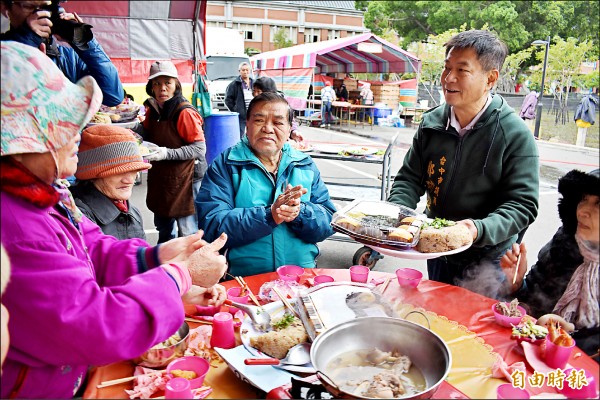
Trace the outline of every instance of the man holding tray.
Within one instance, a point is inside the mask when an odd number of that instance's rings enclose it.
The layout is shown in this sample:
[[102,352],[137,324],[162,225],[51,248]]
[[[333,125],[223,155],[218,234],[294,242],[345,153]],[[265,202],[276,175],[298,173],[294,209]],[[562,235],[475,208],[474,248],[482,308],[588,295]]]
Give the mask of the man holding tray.
[[507,46],[490,31],[473,30],[456,34],[445,44],[446,50],[445,64],[441,78],[446,103],[424,113],[422,121],[414,137],[413,142],[394,181],[389,200],[414,209],[423,193],[427,193],[426,215],[432,218],[438,217],[456,221],[467,226],[472,235],[473,245],[462,253],[428,260],[429,279],[462,286],[481,292],[490,297],[500,296],[499,289],[505,278],[499,266],[499,259],[524,233],[527,228],[535,219],[538,213],[539,163],[538,151],[533,137],[525,124],[501,96],[491,92],[496,83],[507,52]]

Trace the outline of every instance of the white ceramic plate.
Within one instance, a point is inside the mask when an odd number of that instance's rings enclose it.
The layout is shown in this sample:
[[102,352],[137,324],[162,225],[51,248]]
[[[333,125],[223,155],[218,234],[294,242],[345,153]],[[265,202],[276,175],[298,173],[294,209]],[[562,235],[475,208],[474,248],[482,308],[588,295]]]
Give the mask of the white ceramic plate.
[[456,254],[464,251],[471,247],[472,243],[453,250],[445,252],[429,253],[421,253],[414,249],[404,250],[393,250],[372,245],[367,244],[365,245],[369,247],[383,255],[400,258],[412,260],[426,260],[448,255]]
[[143,159],[144,158],[150,155],[157,153],[157,150],[156,150],[159,146],[153,143],[145,141],[144,140],[141,144],[141,146],[144,146],[149,149],[149,153],[142,155]]
[[328,154],[337,154],[344,150],[344,147],[340,145],[315,145],[314,148],[317,151],[321,153]]
[[[258,330],[254,327],[250,318],[246,316],[240,328],[240,335],[243,345],[252,355],[252,357],[257,357],[271,358],[271,357],[250,346],[250,338],[264,334],[264,332]],[[263,306],[264,310],[270,314],[272,318],[283,315],[285,311],[285,307],[281,301],[278,301],[270,303]],[[316,371],[310,362],[301,366],[291,365],[285,365],[283,364],[276,367],[278,368],[293,372],[308,373],[315,373]],[[289,301],[293,303],[294,299]]]
[[347,147],[342,150],[353,155],[358,156],[372,155],[378,152],[378,149],[370,147],[364,146],[350,146],[352,147]]

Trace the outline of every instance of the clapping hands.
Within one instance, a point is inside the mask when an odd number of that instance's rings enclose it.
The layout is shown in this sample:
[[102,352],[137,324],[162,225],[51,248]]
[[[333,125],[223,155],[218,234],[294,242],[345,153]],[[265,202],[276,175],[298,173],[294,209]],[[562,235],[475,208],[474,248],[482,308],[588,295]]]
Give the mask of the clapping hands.
[[185,237],[173,239],[159,246],[158,255],[161,264],[176,263],[187,266],[191,276],[193,285],[209,288],[218,283],[227,270],[227,264],[225,256],[220,255],[219,251],[225,244],[228,236],[224,233],[211,244],[202,239],[203,231],[199,231],[198,233]]
[[283,222],[290,222],[297,218],[300,212],[301,196],[307,193],[307,189],[299,185],[292,187],[289,183],[285,191],[277,197],[276,201],[272,204],[271,209],[272,215],[274,220],[277,224],[281,224]]

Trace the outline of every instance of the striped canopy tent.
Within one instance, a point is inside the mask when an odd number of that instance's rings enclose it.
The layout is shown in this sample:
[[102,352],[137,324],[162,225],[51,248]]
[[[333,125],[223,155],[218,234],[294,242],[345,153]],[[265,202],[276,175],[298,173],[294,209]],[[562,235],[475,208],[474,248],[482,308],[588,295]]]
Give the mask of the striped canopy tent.
[[164,1],[78,1],[65,2],[64,7],[67,12],[76,12],[86,22],[93,26],[92,31],[118,70],[121,81],[125,84],[146,84],[150,65],[156,60],[170,60],[176,65],[180,81],[184,84],[193,83],[194,78],[193,73],[199,70],[204,52],[204,35],[206,16],[206,1],[194,0]]
[[418,72],[421,68],[421,61],[414,55],[394,45],[371,33],[367,33],[359,35],[313,43],[309,43],[258,54],[251,58],[253,66],[260,76],[269,76],[276,80],[279,89],[283,91],[293,107],[299,109],[306,107],[306,99],[314,74],[339,73],[395,73]]

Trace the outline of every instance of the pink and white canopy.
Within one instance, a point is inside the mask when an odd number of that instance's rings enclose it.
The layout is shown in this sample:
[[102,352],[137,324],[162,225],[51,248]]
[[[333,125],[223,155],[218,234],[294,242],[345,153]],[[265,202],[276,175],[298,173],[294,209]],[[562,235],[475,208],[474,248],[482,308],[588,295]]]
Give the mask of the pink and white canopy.
[[164,1],[141,1],[137,0],[125,1],[76,1],[63,3],[67,12],[76,12],[87,23],[92,25],[95,36],[117,68],[122,83],[146,83],[150,65],[157,60],[170,60],[177,66],[181,83],[192,83],[192,71],[197,69],[203,54],[206,13],[206,1],[196,0]]
[[254,69],[260,71],[278,69],[301,68],[314,68],[314,74],[324,74],[330,72],[353,73],[395,73],[418,72],[421,67],[421,61],[414,55],[398,47],[371,33],[366,33],[359,35],[325,41],[299,45],[258,54],[251,58]]

